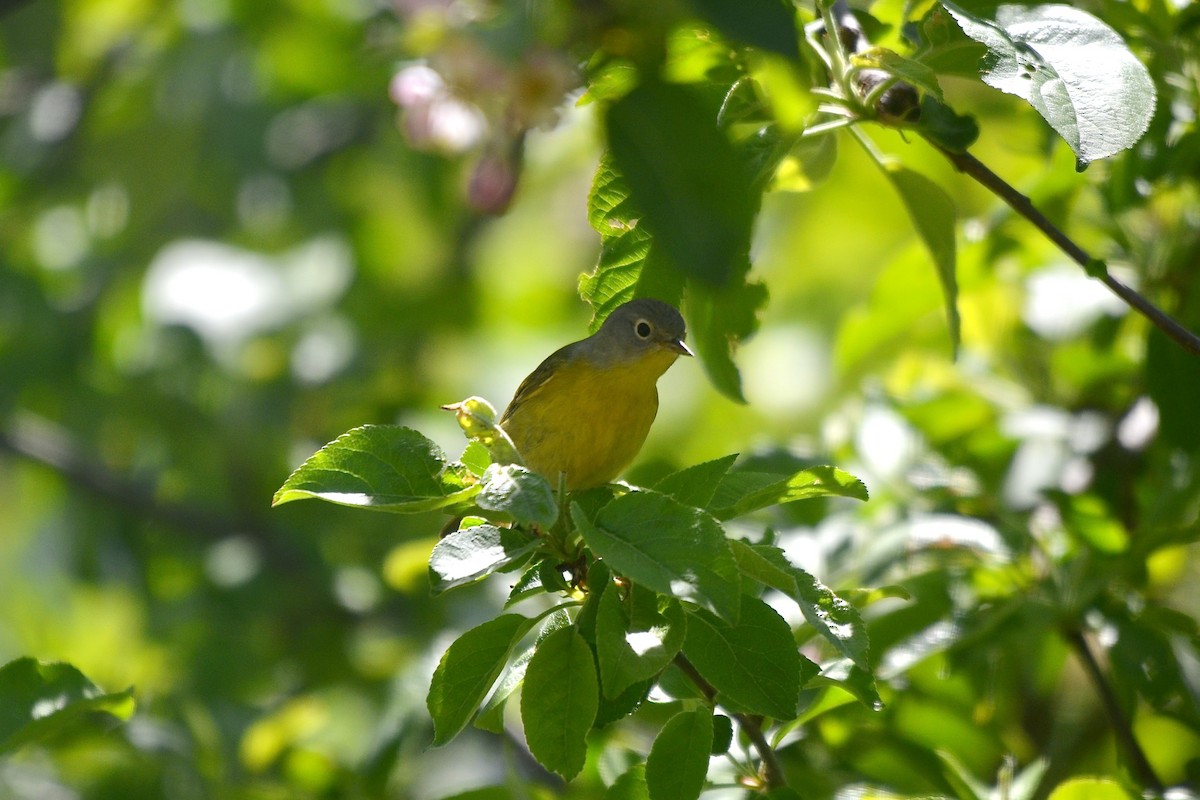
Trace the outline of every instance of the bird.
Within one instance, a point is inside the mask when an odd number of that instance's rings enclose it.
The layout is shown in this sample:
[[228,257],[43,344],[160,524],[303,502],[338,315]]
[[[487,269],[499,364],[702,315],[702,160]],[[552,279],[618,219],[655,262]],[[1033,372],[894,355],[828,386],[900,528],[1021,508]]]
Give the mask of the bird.
[[616,479],[638,454],[656,416],[659,404],[657,380],[680,357],[694,355],[684,342],[687,327],[681,313],[669,303],[650,298],[637,298],[615,308],[594,334],[556,350],[523,380],[500,419],[500,427],[508,434],[526,467],[570,491],[604,485]]

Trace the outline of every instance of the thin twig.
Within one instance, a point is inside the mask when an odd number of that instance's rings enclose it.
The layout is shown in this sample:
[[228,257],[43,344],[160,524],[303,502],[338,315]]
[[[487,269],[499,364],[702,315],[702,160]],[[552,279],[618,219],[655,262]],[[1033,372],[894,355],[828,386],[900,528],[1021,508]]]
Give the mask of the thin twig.
[[1099,279],[1124,301],[1144,316],[1164,333],[1190,353],[1200,356],[1200,338],[1143,296],[1111,275],[1103,264],[1091,256],[1041,213],[1026,196],[1022,194],[969,153],[952,151],[930,141],[960,172],[971,177],[1005,201],[1013,210],[1033,224],[1057,246],[1091,275]]
[[[787,782],[775,752],[764,735],[761,724],[757,718],[751,715],[735,712],[731,713],[756,749],[761,759],[763,779],[767,789],[786,787]],[[679,669],[685,673],[710,702],[714,702],[717,691],[696,669],[682,653],[678,653],[673,661]]]
[[1075,629],[1069,629],[1063,633],[1073,651],[1082,663],[1098,694],[1120,745],[1125,752],[1131,767],[1145,787],[1161,795],[1164,788],[1133,732],[1131,723],[1093,652],[1082,631]]

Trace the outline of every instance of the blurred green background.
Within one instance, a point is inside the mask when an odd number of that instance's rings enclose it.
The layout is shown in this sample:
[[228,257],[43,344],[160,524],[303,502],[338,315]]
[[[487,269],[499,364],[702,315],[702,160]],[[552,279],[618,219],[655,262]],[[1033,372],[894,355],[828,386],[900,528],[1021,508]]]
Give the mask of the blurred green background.
[[[33,0],[0,6],[0,663],[24,655],[71,662],[107,691],[135,686],[139,708],[131,722],[0,759],[0,798],[443,797],[531,770],[519,743],[476,733],[433,752],[423,700],[430,672],[453,634],[492,616],[503,600],[503,581],[431,599],[424,566],[442,519],[365,514],[309,501],[270,510],[271,493],[319,445],[364,422],[409,424],[457,454],[462,436],[440,405],[478,393],[502,408],[523,376],[555,347],[584,335],[591,314],[574,290],[599,253],[585,201],[601,148],[595,105],[562,104],[557,123],[530,131],[512,209],[494,218],[471,211],[470,181],[479,150],[447,155],[411,147],[388,86],[406,58],[433,53],[454,64],[453,13],[488,5],[327,0]],[[1133,598],[1175,615],[1146,636],[1176,655],[1167,698],[1130,678],[1124,699],[1169,784],[1199,775],[1196,650],[1200,368],[922,143],[874,130],[876,144],[945,186],[958,207],[963,351],[952,361],[937,279],[896,195],[853,139],[840,137],[833,171],[810,190],[769,193],[755,231],[754,273],[772,293],[759,333],[736,353],[749,403],[738,406],[711,389],[697,363],[678,363],[661,382],[662,411],[630,481],[732,452],[768,458],[784,453],[838,465],[864,478],[873,496],[864,508],[802,508],[772,522],[789,552],[835,589],[902,584],[913,600],[879,603],[871,631],[888,709],[836,709],[812,723],[794,760],[813,798],[865,781],[916,794],[951,791],[932,751],[942,747],[985,783],[1006,763],[1049,757],[1053,776],[1120,773],[1109,728],[1056,629],[1071,601],[1047,591],[1066,586],[1090,632],[1141,630]],[[1143,147],[1077,175],[1070,152],[1023,103],[966,80],[945,82],[951,104],[980,118],[979,156],[1147,294],[1200,329],[1200,256],[1195,13],[1159,4],[1087,3],[1122,31],[1159,82],[1159,112]],[[598,756],[574,792],[597,797],[608,770]],[[574,14],[569,5],[545,3],[539,36]],[[606,741],[639,743],[637,728],[603,733]],[[976,625],[976,607],[1010,608]]]

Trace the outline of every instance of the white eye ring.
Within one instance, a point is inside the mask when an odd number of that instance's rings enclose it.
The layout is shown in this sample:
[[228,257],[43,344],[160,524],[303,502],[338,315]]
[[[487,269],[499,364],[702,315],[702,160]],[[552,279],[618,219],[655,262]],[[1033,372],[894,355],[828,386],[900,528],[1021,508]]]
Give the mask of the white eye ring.
[[646,340],[650,338],[652,331],[652,325],[646,320],[640,319],[635,323],[634,328],[635,334],[641,339]]

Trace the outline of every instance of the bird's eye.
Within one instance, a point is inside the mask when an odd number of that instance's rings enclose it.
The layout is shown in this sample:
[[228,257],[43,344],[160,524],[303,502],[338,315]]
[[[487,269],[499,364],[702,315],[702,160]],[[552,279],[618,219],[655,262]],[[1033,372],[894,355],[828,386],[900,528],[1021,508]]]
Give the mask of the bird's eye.
[[651,326],[646,320],[639,320],[635,325],[635,332],[639,338],[644,340],[650,337],[652,330]]

